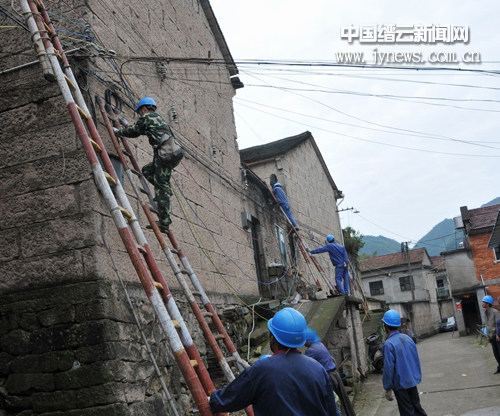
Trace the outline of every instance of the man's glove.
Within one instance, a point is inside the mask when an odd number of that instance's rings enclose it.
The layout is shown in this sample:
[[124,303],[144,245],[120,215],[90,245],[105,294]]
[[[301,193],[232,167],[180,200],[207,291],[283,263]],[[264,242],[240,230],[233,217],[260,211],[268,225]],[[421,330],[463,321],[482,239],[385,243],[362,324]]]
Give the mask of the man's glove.
[[394,397],[393,396],[393,391],[390,389],[385,391],[385,398],[389,401],[393,401]]
[[121,131],[117,128],[113,127],[113,131],[116,136],[119,136],[119,131]]
[[310,248],[308,247],[307,246],[306,250],[309,254],[310,252]]
[[343,264],[344,269],[345,268],[347,268],[347,264],[345,261]]

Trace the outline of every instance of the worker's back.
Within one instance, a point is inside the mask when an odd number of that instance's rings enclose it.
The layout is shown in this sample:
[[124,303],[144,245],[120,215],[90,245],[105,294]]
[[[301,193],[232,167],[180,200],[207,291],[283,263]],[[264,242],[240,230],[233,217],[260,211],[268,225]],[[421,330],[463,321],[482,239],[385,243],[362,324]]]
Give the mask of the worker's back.
[[[224,390],[224,395],[218,395],[217,399],[224,407],[226,411],[233,411],[252,404],[256,416],[325,416],[336,415],[332,386],[329,376],[321,365],[315,360],[292,351],[286,353],[276,354],[269,358],[258,361],[251,367],[246,370]],[[230,408],[226,406],[230,403],[235,405]],[[238,397],[237,403],[233,400]],[[216,399],[212,395],[212,400]]]

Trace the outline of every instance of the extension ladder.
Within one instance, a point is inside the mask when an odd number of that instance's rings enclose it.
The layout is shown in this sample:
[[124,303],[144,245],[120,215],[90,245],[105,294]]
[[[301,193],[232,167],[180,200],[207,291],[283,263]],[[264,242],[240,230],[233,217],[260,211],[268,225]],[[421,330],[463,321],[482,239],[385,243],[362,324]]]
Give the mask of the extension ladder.
[[[112,112],[110,106],[105,105],[101,97],[96,96],[96,101],[99,108],[105,125],[111,138],[118,157],[124,168],[127,177],[157,239],[198,322],[207,341],[215,355],[228,382],[232,381],[236,378],[227,362],[236,362],[240,371],[249,366],[239,355],[220,319],[177,241],[172,231],[161,231],[152,216],[152,212],[158,212],[156,202],[147,181],[142,173],[126,138],[115,136],[110,120],[114,121],[114,127],[120,127],[120,123],[124,125],[128,125],[124,118],[118,119]],[[218,343],[222,339],[232,357],[225,358]],[[196,291],[192,292],[182,274],[187,274]],[[206,310],[202,312],[194,296],[199,295]],[[163,237],[163,233],[167,235],[173,247],[169,249]],[[210,328],[206,318],[210,319],[218,333],[214,334]],[[172,253],[178,256],[184,269],[180,269]],[[143,199],[141,193],[147,195],[152,208]],[[248,415],[253,415],[253,411],[251,407],[244,409]],[[139,177],[142,187],[138,187],[134,175]],[[132,164],[133,169],[127,164],[126,155]],[[120,140],[124,149],[120,147]]]
[[[91,117],[66,56],[42,0],[18,0],[23,15],[31,33],[37,56],[45,58],[42,66],[46,69],[47,61],[53,71],[43,71],[48,80],[55,76],[82,145],[91,166],[95,181],[106,202],[107,206],[132,263],[164,331],[175,358],[201,415],[206,416],[212,415],[207,398],[215,389],[212,382],[187,329],[185,323],[158,267],[128,199],[118,179],[115,171]],[[99,163],[98,153],[104,166],[105,172]]]

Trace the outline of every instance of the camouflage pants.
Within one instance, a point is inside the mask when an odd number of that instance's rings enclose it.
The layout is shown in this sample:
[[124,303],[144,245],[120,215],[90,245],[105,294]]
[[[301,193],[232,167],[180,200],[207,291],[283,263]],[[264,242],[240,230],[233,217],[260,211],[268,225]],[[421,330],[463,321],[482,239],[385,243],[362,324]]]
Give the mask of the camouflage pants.
[[159,215],[159,223],[164,226],[168,227],[172,222],[170,215],[170,196],[173,194],[170,182],[172,171],[179,162],[175,163],[170,166],[166,166],[162,165],[157,157],[154,157],[153,161],[142,168],[142,172],[145,178],[154,186],[155,194]]

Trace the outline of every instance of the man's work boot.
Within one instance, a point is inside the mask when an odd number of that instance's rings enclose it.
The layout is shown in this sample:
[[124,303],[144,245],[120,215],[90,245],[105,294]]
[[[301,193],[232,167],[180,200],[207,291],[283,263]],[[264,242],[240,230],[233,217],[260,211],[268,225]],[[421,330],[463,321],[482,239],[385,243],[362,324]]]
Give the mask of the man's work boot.
[[[165,233],[169,231],[169,226],[167,226],[163,224],[158,221],[156,221],[156,225],[157,225],[161,232],[165,232]],[[153,228],[149,223],[147,226],[146,224],[146,229],[153,229]]]

